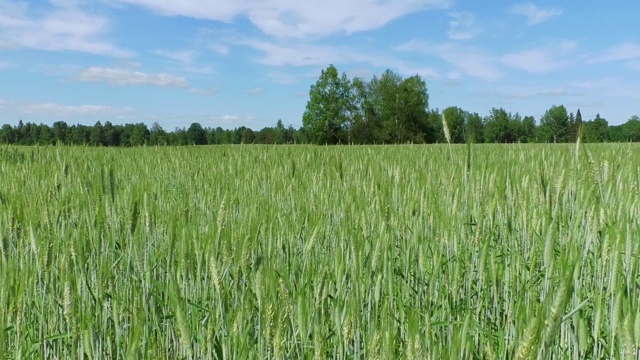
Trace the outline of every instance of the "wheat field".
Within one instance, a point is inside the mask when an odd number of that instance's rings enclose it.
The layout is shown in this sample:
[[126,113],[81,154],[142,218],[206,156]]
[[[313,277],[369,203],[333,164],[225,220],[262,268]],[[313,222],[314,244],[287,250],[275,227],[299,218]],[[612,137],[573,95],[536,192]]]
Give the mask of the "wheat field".
[[563,145],[464,145],[328,147],[300,146],[256,146],[99,148],[77,147],[0,147],[0,359],[40,358],[117,359],[509,359],[635,359],[640,345],[640,156],[640,144],[567,144]]

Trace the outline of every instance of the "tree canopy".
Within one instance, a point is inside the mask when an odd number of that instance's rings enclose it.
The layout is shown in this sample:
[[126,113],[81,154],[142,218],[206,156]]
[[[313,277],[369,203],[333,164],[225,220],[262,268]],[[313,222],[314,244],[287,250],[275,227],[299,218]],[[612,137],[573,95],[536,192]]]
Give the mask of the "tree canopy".
[[78,124],[70,125],[63,121],[56,121],[51,125],[19,122],[15,127],[7,124],[0,127],[0,144],[53,145],[57,144],[103,146],[250,144],[292,144],[296,143],[333,144],[389,144],[412,143],[441,143],[445,141],[442,119],[446,121],[453,143],[575,142],[579,135],[584,142],[640,142],[640,116],[632,116],[626,123],[613,126],[598,113],[594,119],[584,121],[580,108],[574,114],[568,112],[564,105],[552,105],[537,122],[534,117],[511,113],[503,108],[494,108],[484,117],[455,106],[448,107],[443,110],[430,109],[426,82],[418,75],[403,77],[389,69],[367,80],[358,77],[350,78],[344,73],[340,74],[335,66],[331,65],[320,72],[318,80],[310,87],[308,101],[302,119],[303,126],[297,129],[278,120],[274,127],[265,127],[259,130],[242,126],[232,129],[204,127],[195,121],[188,128],[180,127],[168,132],[155,122],[149,129],[144,123],[130,124],[114,124],[109,121],[98,121],[92,126]]

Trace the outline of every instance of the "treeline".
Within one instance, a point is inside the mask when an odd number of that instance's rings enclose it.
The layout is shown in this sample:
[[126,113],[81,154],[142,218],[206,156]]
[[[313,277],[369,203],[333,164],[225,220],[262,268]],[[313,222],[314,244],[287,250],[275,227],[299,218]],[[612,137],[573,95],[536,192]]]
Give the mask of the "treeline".
[[537,122],[534,117],[511,113],[501,108],[493,108],[488,115],[483,117],[456,107],[445,108],[442,113],[437,110],[429,110],[428,103],[429,98],[425,82],[417,75],[408,78],[404,78],[388,69],[380,77],[374,76],[369,82],[359,78],[349,79],[344,72],[341,76],[333,65],[321,72],[319,79],[310,89],[309,99],[303,118],[304,127],[311,142],[320,144],[354,143],[359,144],[414,143],[445,143],[445,124],[451,141],[457,143],[575,142],[579,135],[585,142],[617,142],[640,141],[640,118],[633,116],[627,123],[617,126],[609,126],[608,121],[598,114],[595,119],[583,121],[579,108],[575,114],[569,113],[564,106],[552,106]]
[[[622,125],[610,126],[607,120],[599,115],[584,122],[580,111],[570,112],[562,105],[550,107],[537,122],[534,117],[511,113],[502,108],[493,108],[486,117],[451,106],[443,110],[429,109],[426,83],[417,75],[405,79],[389,70],[367,82],[360,78],[349,79],[344,72],[341,76],[335,66],[330,66],[321,72],[318,82],[311,86],[301,128],[285,127],[280,119],[274,127],[266,127],[258,131],[243,126],[234,129],[204,128],[198,123],[193,123],[187,128],[178,128],[167,132],[156,122],[149,129],[144,123],[115,125],[108,121],[91,126],[66,124],[63,120],[51,125],[19,122],[17,126],[5,125],[0,129],[0,143],[7,144],[34,145],[60,144],[73,145],[112,146],[169,145],[173,146],[227,144],[372,144],[439,143],[450,141],[454,143],[490,143],[575,142],[580,135],[583,142],[640,142],[640,118],[635,115]],[[449,137],[445,137],[445,124]]]
[[0,143],[6,144],[29,145],[53,145],[57,144],[101,146],[139,146],[143,145],[160,146],[206,145],[221,144],[280,144],[303,143],[308,142],[302,135],[304,131],[295,129],[291,126],[285,128],[280,119],[275,127],[265,127],[258,132],[244,126],[233,129],[213,128],[204,128],[198,123],[193,123],[187,128],[177,128],[173,131],[166,131],[156,122],[149,129],[144,123],[119,125],[114,125],[108,121],[103,124],[99,122],[92,126],[80,125],[74,125],[70,126],[64,121],[55,122],[51,127],[45,124],[24,123],[20,121],[16,127],[7,124],[0,128]]
[[575,114],[567,114],[564,106],[554,106],[546,112],[538,125],[533,117],[510,113],[501,108],[495,108],[485,117],[452,106],[441,112],[437,109],[426,111],[424,132],[415,133],[407,132],[405,138],[397,137],[400,132],[390,134],[364,129],[361,123],[358,129],[344,130],[342,134],[331,139],[325,137],[323,142],[313,135],[312,130],[304,126],[298,129],[283,126],[282,121],[278,121],[276,127],[266,127],[258,131],[243,126],[234,129],[204,128],[198,123],[193,123],[187,128],[178,128],[168,132],[155,122],[149,129],[144,123],[115,125],[108,121],[103,124],[99,122],[92,126],[80,125],[69,125],[62,121],[50,125],[19,122],[17,126],[5,125],[0,128],[0,144],[35,145],[53,145],[57,144],[101,146],[165,146],[232,144],[298,144],[311,143],[342,144],[431,143],[446,143],[442,113],[446,120],[452,143],[500,143],[575,142],[580,133],[584,142],[640,142],[640,118],[636,115],[622,125],[612,126],[598,114],[594,120],[582,121],[579,108]]

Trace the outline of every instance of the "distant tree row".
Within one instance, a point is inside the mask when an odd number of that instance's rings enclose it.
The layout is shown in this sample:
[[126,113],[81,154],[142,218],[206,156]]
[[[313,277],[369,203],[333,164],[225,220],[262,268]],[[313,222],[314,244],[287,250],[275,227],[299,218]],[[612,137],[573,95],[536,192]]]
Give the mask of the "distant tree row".
[[266,127],[258,132],[243,126],[232,130],[219,127],[215,128],[204,128],[198,123],[193,123],[187,128],[177,128],[173,131],[165,131],[158,123],[154,123],[149,130],[144,123],[119,125],[114,125],[107,120],[104,125],[99,121],[94,126],[78,125],[69,126],[65,121],[55,122],[52,127],[45,124],[24,123],[20,121],[16,127],[6,124],[0,128],[0,143],[7,144],[30,145],[53,145],[57,144],[101,146],[113,146],[168,145],[172,146],[193,145],[236,144],[246,143],[269,144],[303,143],[308,141],[303,137],[304,131],[294,129],[291,125],[286,129],[280,119],[275,127]]
[[303,118],[303,124],[309,141],[318,144],[336,144],[345,143],[368,144],[405,143],[433,143],[444,142],[443,119],[446,123],[452,142],[457,143],[471,142],[478,143],[555,142],[575,142],[580,133],[585,142],[615,142],[640,141],[640,118],[634,116],[627,123],[617,126],[609,126],[608,122],[598,114],[595,119],[583,122],[579,108],[575,115],[562,106],[553,106],[545,112],[538,123],[532,116],[521,117],[518,113],[512,114],[501,108],[493,108],[488,116],[482,117],[478,114],[465,111],[457,107],[450,107],[441,112],[427,109],[429,98],[425,82],[417,75],[405,79],[388,69],[380,77],[374,76],[369,82],[359,78],[349,79],[344,72],[341,76],[335,67],[332,65],[322,71],[318,80],[310,89],[309,98]]
[[302,128],[285,127],[280,119],[274,127],[266,127],[258,131],[243,126],[234,129],[204,128],[198,123],[193,123],[187,128],[177,128],[173,131],[166,131],[156,122],[149,129],[144,123],[115,125],[108,121],[91,126],[81,125],[69,125],[62,120],[50,125],[19,122],[17,126],[5,125],[0,129],[0,144],[40,145],[55,144],[101,146],[180,145],[245,144],[291,144],[296,143],[341,144],[441,143],[446,141],[443,127],[446,123],[452,143],[481,143],[575,142],[580,135],[583,142],[640,142],[640,117],[634,116],[622,125],[612,126],[598,114],[595,119],[583,121],[581,112],[569,113],[563,105],[553,106],[537,121],[534,117],[511,113],[501,108],[494,108],[484,117],[457,107],[449,107],[441,111],[428,108],[427,84],[417,75],[405,79],[390,70],[367,81],[360,78],[349,79],[332,65],[321,72],[318,82],[311,86]]
[[423,130],[419,132],[409,131],[410,126],[400,123],[391,122],[378,127],[370,127],[364,122],[359,122],[354,125],[357,129],[333,127],[325,130],[319,139],[317,129],[307,126],[296,129],[291,126],[285,128],[280,120],[275,127],[266,127],[257,132],[244,126],[233,129],[204,128],[198,123],[193,123],[187,128],[177,128],[173,131],[166,131],[156,122],[149,129],[144,123],[115,125],[108,121],[103,125],[99,122],[92,126],[80,125],[67,125],[63,120],[50,125],[19,122],[16,127],[6,124],[0,128],[0,144],[37,145],[53,145],[57,144],[101,146],[126,146],[155,145],[165,146],[232,144],[295,144],[310,143],[325,144],[352,143],[356,144],[417,143],[442,143],[446,141],[443,129],[443,113],[453,143],[494,143],[575,142],[580,131],[583,142],[640,142],[640,117],[634,116],[622,125],[610,126],[606,120],[598,115],[592,120],[583,123],[579,109],[575,114],[568,114],[563,106],[554,106],[547,111],[538,125],[533,117],[510,113],[501,108],[493,108],[485,118],[452,106],[443,111],[431,110],[425,112],[423,124],[414,127]]

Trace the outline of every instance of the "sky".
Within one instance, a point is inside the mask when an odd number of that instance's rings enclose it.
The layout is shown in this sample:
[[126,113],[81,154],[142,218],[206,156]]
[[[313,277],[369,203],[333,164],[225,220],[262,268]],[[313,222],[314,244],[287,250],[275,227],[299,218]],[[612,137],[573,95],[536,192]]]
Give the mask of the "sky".
[[426,81],[431,109],[454,106],[486,116],[494,106],[524,116],[533,116],[538,120],[552,105],[564,105],[571,113],[580,108],[584,120],[593,119],[598,113],[613,125],[625,123],[632,115],[640,115],[640,1],[547,1],[519,2],[492,0],[65,0],[0,0],[0,124],[26,122],[51,124],[63,120],[69,124],[134,123],[159,124],[168,131],[188,126],[195,121],[206,127],[232,128],[246,126],[255,129],[275,125],[279,118],[286,125],[301,126],[310,86],[316,82],[322,70],[332,64],[349,76],[368,79],[389,69],[405,77],[418,74]]

